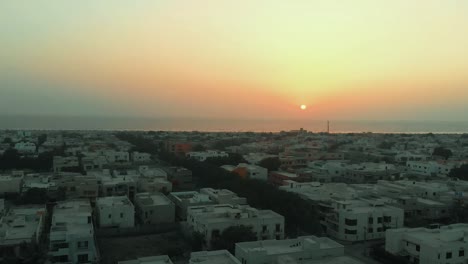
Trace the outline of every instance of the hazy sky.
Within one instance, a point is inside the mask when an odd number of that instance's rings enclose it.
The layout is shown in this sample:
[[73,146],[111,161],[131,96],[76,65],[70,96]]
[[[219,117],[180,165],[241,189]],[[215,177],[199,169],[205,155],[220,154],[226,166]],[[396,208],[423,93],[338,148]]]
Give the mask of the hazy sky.
[[[5,0],[0,2],[0,114],[10,114],[195,117],[350,119],[380,119],[467,120],[468,103],[468,1],[464,0],[280,0],[192,0],[104,1],[86,0],[74,1],[52,0]],[[305,112],[298,109],[301,104],[309,105]]]

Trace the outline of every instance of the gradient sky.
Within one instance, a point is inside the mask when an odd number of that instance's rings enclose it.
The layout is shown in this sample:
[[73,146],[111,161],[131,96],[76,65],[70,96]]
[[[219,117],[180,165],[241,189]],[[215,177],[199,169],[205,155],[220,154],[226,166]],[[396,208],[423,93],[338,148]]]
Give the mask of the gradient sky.
[[[52,0],[6,0],[0,2],[0,114],[22,114],[108,116],[265,118],[379,120],[467,120],[468,103],[468,0],[296,0],[292,1],[256,0],[192,0],[104,1],[86,0],[74,1]],[[298,109],[301,104],[309,105],[305,112]]]

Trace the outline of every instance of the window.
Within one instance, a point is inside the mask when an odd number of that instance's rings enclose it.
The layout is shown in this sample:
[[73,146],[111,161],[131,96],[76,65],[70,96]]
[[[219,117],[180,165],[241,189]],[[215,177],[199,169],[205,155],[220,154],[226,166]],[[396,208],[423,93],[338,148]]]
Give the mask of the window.
[[122,213],[120,213],[120,218],[123,218],[124,214]]
[[371,228],[368,228],[368,233],[373,233],[373,228],[369,227]]
[[53,258],[53,262],[68,262],[68,255],[64,255],[60,256],[54,256]]
[[369,217],[368,220],[368,221],[369,224],[373,224],[373,219],[374,221],[373,217]]
[[419,252],[420,250],[420,245],[416,245],[416,251]]
[[382,223],[382,217],[378,217],[377,220],[377,221],[379,224]]
[[345,234],[347,234],[356,235],[357,233],[357,231],[355,230],[351,230],[345,229]]
[[278,234],[276,237],[276,240],[280,240],[281,238]]
[[276,224],[275,231],[277,232],[281,232],[281,224]]
[[109,213],[108,218],[111,219],[112,217],[111,213],[110,215]]
[[464,250],[459,250],[459,257],[463,257],[464,255]]
[[386,223],[390,223],[392,221],[392,217],[390,216],[384,216],[384,222]]
[[267,227],[268,226],[264,225],[262,227],[262,232],[266,232],[267,231]]
[[345,222],[345,224],[349,226],[356,226],[357,224],[357,219],[347,219],[346,217]]
[[446,259],[451,259],[452,257],[452,252],[447,252],[446,255]]
[[79,255],[78,256],[78,262],[80,263],[84,263],[88,262],[88,254],[81,254]]
[[77,244],[78,249],[88,249],[88,241],[79,241]]
[[378,227],[377,230],[377,232],[382,232],[383,230],[383,228],[382,227]]

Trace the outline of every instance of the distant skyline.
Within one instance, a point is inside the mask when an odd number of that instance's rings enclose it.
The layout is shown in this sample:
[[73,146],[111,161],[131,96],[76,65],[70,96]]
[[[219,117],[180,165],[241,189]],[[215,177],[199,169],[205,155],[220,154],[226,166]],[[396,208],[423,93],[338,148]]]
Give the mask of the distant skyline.
[[[246,119],[265,118],[323,120],[422,120],[467,121],[468,97],[468,0],[432,0],[418,1],[396,0],[316,0],[278,1],[272,0],[242,1],[216,0],[197,1],[143,0],[138,1],[106,0],[61,1],[57,0],[39,1],[12,0],[0,2],[0,67],[0,115],[36,115],[122,117],[174,117]],[[307,110],[301,110],[300,105],[307,105]]]

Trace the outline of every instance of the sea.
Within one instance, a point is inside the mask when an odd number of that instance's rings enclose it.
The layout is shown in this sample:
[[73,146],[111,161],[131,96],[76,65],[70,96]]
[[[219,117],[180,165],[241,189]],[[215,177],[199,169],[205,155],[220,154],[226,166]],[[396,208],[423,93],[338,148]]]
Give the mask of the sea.
[[124,117],[86,117],[46,116],[0,116],[0,130],[132,130],[155,131],[195,131],[218,132],[276,132],[303,129],[314,132],[327,132],[329,122],[330,133],[364,133],[368,132],[377,133],[468,133],[468,121],[461,122],[449,121],[437,121],[407,120],[399,121],[377,120],[335,120],[259,119],[183,118],[146,118]]
[[142,118],[120,117],[85,117],[45,116],[0,116],[0,129],[5,130],[132,130],[155,131],[195,131],[218,132],[276,132],[303,129],[314,132],[326,132],[329,124],[331,133],[364,133],[368,132],[377,133],[436,133],[440,134],[451,133],[468,133],[468,121],[461,122],[449,121],[425,121],[417,120],[413,121],[407,120],[402,121],[382,120],[316,120],[260,119],[182,118]]

